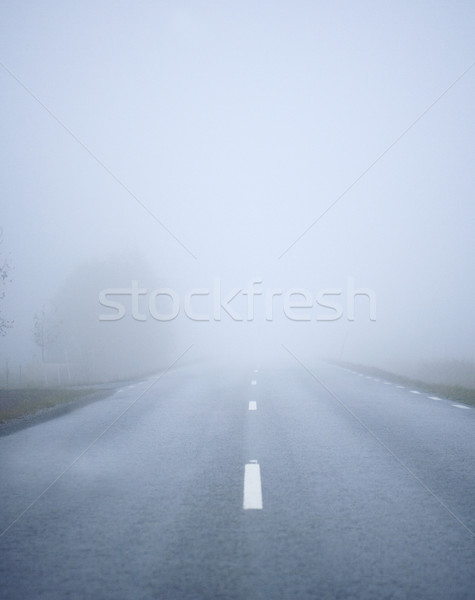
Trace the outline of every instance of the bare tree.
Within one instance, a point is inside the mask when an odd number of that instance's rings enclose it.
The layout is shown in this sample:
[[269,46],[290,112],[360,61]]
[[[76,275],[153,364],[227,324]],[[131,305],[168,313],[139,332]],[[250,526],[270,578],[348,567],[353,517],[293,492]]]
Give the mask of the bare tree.
[[57,308],[53,305],[49,307],[43,306],[41,310],[37,311],[34,316],[34,323],[33,334],[35,343],[40,347],[41,351],[42,362],[45,362],[45,355],[46,347],[53,343],[59,336],[61,323],[59,317]]
[[[0,301],[5,297],[5,290],[7,283],[11,282],[10,274],[11,270],[11,267],[8,261],[8,258],[4,258],[0,257]],[[8,329],[13,326],[13,321],[5,319],[0,311],[0,336],[6,335]],[[2,242],[2,231],[0,228],[0,245]]]

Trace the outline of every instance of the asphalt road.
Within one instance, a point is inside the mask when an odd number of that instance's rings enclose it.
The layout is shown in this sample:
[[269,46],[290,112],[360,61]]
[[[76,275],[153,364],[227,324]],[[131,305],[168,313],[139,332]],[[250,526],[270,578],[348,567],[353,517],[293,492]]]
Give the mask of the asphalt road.
[[157,381],[151,379],[118,389],[111,396],[60,417],[0,438],[0,598],[19,599],[233,599],[469,599],[475,598],[475,410],[336,367],[323,364],[311,365],[312,375],[290,357],[287,369],[188,367],[173,369]]

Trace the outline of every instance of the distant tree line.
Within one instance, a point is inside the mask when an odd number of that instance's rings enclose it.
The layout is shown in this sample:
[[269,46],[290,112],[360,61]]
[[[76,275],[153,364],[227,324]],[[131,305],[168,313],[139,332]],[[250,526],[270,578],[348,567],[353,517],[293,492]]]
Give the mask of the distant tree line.
[[34,314],[33,338],[40,351],[45,368],[50,364],[63,365],[70,383],[107,381],[132,377],[156,371],[167,362],[170,353],[171,333],[170,323],[159,323],[151,318],[145,322],[134,320],[130,311],[118,321],[104,321],[99,318],[105,308],[99,304],[99,296],[102,290],[110,288],[128,288],[133,280],[138,280],[144,286],[157,287],[158,283],[153,271],[142,258],[123,256],[92,260],[76,267],[69,275],[53,297]]

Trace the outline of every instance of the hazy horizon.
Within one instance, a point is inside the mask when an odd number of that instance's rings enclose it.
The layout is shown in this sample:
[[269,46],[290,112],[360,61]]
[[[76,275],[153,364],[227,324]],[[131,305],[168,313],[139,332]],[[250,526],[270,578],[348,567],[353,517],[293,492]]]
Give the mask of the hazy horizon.
[[[308,362],[323,357],[398,369],[410,364],[461,361],[475,365],[473,303],[475,280],[473,276],[475,207],[474,134],[474,3],[280,2],[139,2],[70,4],[18,2],[1,6],[2,205],[0,256],[12,266],[0,311],[15,323],[0,340],[0,360],[13,368],[42,361],[33,337],[35,313],[54,304],[61,313],[61,334],[48,350],[50,362],[82,361],[88,352],[101,370],[152,366],[166,367],[193,343],[192,357],[230,355],[235,360],[281,360],[283,343]],[[133,286],[148,290],[140,296],[140,319],[134,319],[128,297],[125,317],[118,322],[101,322],[100,290]],[[157,289],[173,290],[179,302],[179,315],[163,322],[150,314],[149,296]],[[239,291],[229,305],[244,319],[236,322],[216,300],[218,281],[223,298]],[[254,315],[248,319],[249,285],[255,282]],[[192,311],[198,320],[185,315],[185,299],[193,291]],[[285,294],[295,292],[291,301],[307,307],[285,309]],[[156,311],[170,311],[170,302],[162,295]],[[271,320],[266,312],[266,294],[275,304]]]

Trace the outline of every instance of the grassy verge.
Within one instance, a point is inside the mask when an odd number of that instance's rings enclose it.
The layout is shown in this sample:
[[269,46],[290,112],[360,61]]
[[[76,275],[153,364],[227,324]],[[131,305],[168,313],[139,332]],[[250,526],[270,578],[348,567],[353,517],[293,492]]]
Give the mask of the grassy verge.
[[5,423],[13,419],[36,414],[42,410],[59,406],[66,405],[83,398],[91,394],[92,390],[84,389],[0,389],[0,423]]
[[352,363],[345,362],[333,361],[337,365],[354,370],[369,375],[399,383],[403,385],[417,388],[439,397],[448,399],[469,405],[475,406],[475,389],[465,387],[457,385],[431,384],[424,381],[409,378],[380,369]]

